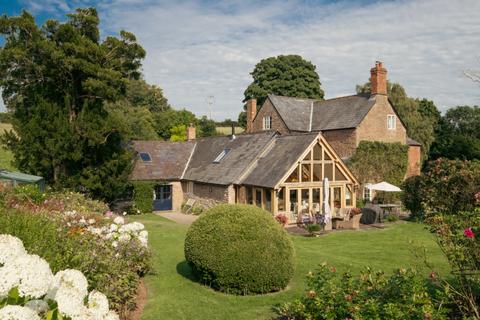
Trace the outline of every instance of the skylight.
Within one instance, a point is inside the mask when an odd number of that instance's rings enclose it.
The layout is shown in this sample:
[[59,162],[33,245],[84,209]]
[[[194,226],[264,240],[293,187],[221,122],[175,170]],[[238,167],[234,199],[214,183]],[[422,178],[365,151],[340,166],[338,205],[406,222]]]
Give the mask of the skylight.
[[141,160],[145,162],[147,162],[151,161],[151,158],[149,154],[144,152],[141,152],[140,155]]
[[231,150],[232,149],[226,148],[214,159],[213,163],[219,163]]

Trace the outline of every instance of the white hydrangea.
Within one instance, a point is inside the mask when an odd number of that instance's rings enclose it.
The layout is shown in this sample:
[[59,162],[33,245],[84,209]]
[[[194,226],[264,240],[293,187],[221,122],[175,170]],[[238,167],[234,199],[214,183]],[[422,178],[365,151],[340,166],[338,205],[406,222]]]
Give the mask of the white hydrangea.
[[0,319],[3,320],[40,320],[40,318],[36,312],[29,308],[16,305],[7,305],[0,309]]
[[125,234],[121,234],[118,238],[118,241],[122,242],[126,242],[130,241],[132,237],[131,238],[130,234],[126,233]]
[[73,288],[61,287],[55,291],[54,299],[57,303],[57,305],[60,312],[65,315],[72,318],[79,317],[87,312],[84,302],[85,295],[81,292]]
[[4,266],[0,268],[0,301],[2,297],[6,297],[11,289],[18,286],[20,282],[20,278],[18,272],[18,271],[15,267],[10,264]]
[[109,305],[107,297],[102,293],[94,290],[94,291],[90,292],[89,296],[88,297],[88,308],[91,314],[93,314],[99,317],[104,317],[109,311]]
[[77,270],[73,269],[65,269],[67,270],[60,271],[56,273],[50,288],[51,291],[55,291],[61,288],[69,289],[73,291],[77,291],[79,295],[81,295],[83,299],[88,293],[88,282],[86,278],[83,273]]
[[47,292],[53,279],[53,275],[49,265],[45,260],[36,255],[23,255],[25,256],[18,257],[14,260],[6,264],[8,267],[11,263],[11,267],[16,269],[20,282],[18,286],[20,296],[24,297],[37,298],[44,296]]
[[25,307],[29,308],[36,312],[36,313],[41,314],[46,313],[49,309],[48,303],[43,300],[29,300],[25,305]]
[[6,234],[0,234],[0,264],[4,264],[9,261],[19,256],[25,255],[26,253],[25,249],[21,240],[16,237]]
[[123,217],[118,216],[118,217],[115,218],[114,221],[115,224],[119,224],[123,225],[125,222]]

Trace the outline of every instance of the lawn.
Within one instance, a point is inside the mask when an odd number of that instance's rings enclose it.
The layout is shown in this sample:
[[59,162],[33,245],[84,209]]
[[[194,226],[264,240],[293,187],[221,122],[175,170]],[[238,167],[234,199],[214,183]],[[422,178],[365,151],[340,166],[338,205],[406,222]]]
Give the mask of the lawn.
[[[0,146],[0,168],[2,169],[13,170],[17,170],[13,167],[12,163],[13,159],[13,154],[9,151]],[[0,134],[2,134],[7,130],[11,130],[12,127],[11,124],[4,123],[0,123]]]
[[370,266],[388,271],[401,267],[408,267],[414,265],[423,265],[412,254],[410,241],[425,246],[429,253],[430,260],[443,274],[448,271],[446,263],[432,236],[424,229],[423,225],[412,223],[400,223],[383,230],[353,231],[345,231],[333,233],[317,238],[309,238],[298,236],[292,236],[296,248],[297,262],[296,271],[288,289],[283,292],[261,296],[232,296],[216,292],[191,280],[190,270],[184,259],[183,250],[184,239],[188,226],[178,224],[154,215],[144,215],[134,219],[145,224],[149,232],[149,242],[154,254],[154,269],[155,273],[146,277],[146,283],[148,291],[148,301],[142,317],[143,320],[165,319],[271,319],[273,314],[272,307],[295,297],[302,293],[305,288],[304,279],[309,270],[315,269],[318,264],[325,262],[336,266],[339,271],[349,268],[356,273],[366,266]]

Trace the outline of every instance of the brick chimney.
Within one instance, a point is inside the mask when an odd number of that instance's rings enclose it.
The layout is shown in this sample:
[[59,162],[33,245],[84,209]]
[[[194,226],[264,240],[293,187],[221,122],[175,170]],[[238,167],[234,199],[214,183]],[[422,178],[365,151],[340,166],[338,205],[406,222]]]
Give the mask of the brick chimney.
[[190,123],[187,129],[186,137],[187,141],[191,141],[196,139],[196,129],[193,124],[194,123]]
[[375,66],[375,67],[370,70],[371,74],[370,80],[371,88],[371,94],[373,95],[378,94],[387,95],[387,70],[382,66],[382,62],[380,61],[376,61]]
[[253,121],[257,113],[257,100],[255,99],[248,99],[246,105],[247,103],[247,111],[246,109],[247,115],[247,124],[246,131],[247,133],[251,133],[253,130]]

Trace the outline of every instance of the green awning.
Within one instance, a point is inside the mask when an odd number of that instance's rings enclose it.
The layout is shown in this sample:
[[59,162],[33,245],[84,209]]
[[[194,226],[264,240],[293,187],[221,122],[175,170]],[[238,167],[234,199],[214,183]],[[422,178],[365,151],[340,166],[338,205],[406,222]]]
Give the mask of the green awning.
[[25,183],[37,183],[42,181],[43,177],[32,175],[27,174],[19,172],[12,172],[4,170],[0,170],[0,179],[8,180],[12,180]]

